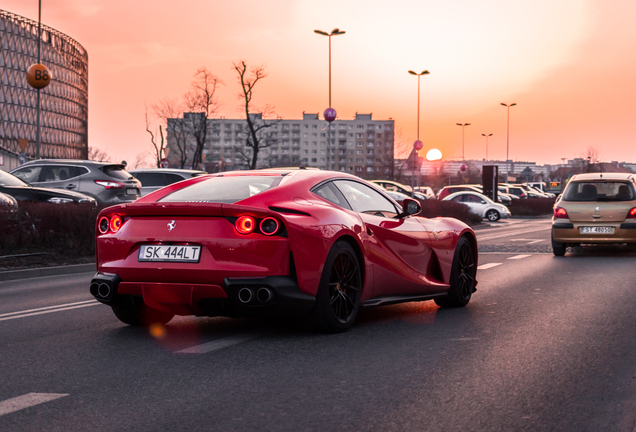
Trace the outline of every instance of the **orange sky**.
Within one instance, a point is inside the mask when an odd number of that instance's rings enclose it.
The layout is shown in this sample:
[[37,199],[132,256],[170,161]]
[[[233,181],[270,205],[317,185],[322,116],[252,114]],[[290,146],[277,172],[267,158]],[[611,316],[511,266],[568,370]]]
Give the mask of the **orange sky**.
[[[89,53],[89,145],[105,150],[113,159],[133,162],[151,149],[144,121],[144,105],[185,94],[197,68],[206,67],[226,82],[220,93],[220,116],[239,117],[238,84],[232,63],[243,59],[250,65],[265,65],[269,75],[256,89],[255,104],[274,106],[277,114],[285,118],[300,118],[303,112],[323,112],[327,105],[327,38],[314,34],[312,30],[340,28],[348,33],[333,39],[333,105],[342,119],[350,119],[357,113],[373,113],[374,119],[393,118],[406,143],[416,140],[417,78],[407,74],[408,69],[431,71],[421,81],[421,136],[425,150],[438,147],[446,158],[461,158],[461,129],[455,123],[472,123],[466,129],[465,158],[485,158],[485,140],[480,134],[491,133],[488,157],[504,159],[506,155],[506,110],[499,102],[518,103],[511,110],[510,159],[552,163],[581,156],[589,146],[597,146],[603,161],[636,161],[636,61],[635,2],[631,0],[446,0],[387,1],[373,0],[306,1],[186,0],[177,1],[117,0],[42,0],[42,21],[82,43]],[[1,8],[37,20],[37,0],[3,0]]]

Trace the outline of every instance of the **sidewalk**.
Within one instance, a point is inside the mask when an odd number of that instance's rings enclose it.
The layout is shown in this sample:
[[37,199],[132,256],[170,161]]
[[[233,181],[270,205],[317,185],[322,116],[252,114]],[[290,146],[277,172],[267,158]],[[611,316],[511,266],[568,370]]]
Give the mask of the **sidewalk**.
[[88,264],[83,264],[63,266],[38,268],[17,270],[5,271],[0,272],[0,282],[7,281],[47,276],[52,276],[88,272],[96,272],[96,263],[90,263]]

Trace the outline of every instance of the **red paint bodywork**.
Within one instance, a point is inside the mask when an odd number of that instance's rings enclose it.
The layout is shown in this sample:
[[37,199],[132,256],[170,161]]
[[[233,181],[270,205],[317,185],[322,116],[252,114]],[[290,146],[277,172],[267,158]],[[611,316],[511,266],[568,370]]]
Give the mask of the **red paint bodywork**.
[[[361,179],[344,173],[308,170],[266,170],[227,172],[211,176],[284,175],[278,186],[233,204],[156,202],[176,190],[211,178],[203,176],[183,181],[158,190],[132,203],[114,206],[103,210],[97,219],[118,214],[124,221],[118,233],[100,234],[97,228],[96,249],[98,273],[115,274],[121,278],[118,293],[142,296],[149,306],[181,315],[200,314],[196,303],[203,298],[226,298],[223,288],[225,278],[246,278],[270,276],[286,276],[292,274],[292,256],[299,289],[305,294],[316,296],[325,261],[332,245],[341,238],[353,245],[361,260],[364,280],[361,301],[392,295],[432,294],[447,291],[455,246],[461,236],[468,236],[477,254],[474,232],[462,222],[449,218],[430,219],[415,217],[394,219],[359,213],[341,208],[310,191],[315,185],[330,179],[354,180],[377,188]],[[138,262],[137,258],[140,244],[167,244],[202,245],[200,263]],[[287,236],[267,236],[259,233],[239,234],[230,220],[246,214],[259,218],[274,217],[284,226]],[[172,220],[176,220],[176,229],[169,231],[167,226]]]

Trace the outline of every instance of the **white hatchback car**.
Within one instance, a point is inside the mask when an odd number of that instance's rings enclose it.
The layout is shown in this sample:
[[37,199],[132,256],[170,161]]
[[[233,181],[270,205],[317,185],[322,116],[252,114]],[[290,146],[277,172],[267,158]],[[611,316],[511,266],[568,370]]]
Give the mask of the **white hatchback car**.
[[449,195],[443,199],[457,202],[468,206],[471,212],[476,214],[491,221],[496,221],[502,218],[509,218],[511,215],[510,211],[503,205],[494,202],[484,195],[474,192],[463,191],[465,192],[457,192]]

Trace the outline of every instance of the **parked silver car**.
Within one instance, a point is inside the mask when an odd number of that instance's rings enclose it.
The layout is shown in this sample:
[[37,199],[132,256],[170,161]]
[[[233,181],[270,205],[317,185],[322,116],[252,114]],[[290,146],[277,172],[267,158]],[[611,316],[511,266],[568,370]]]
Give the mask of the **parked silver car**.
[[141,182],[141,196],[145,196],[149,193],[171,184],[194,177],[207,174],[207,172],[198,170],[162,168],[153,168],[151,169],[138,169],[130,170],[129,173],[131,174]]
[[28,162],[14,169],[9,173],[34,186],[62,189],[80,192],[96,199],[98,203],[105,203],[114,204],[134,201],[140,197],[141,183],[125,170],[124,165],[114,163],[83,160],[41,159]]

